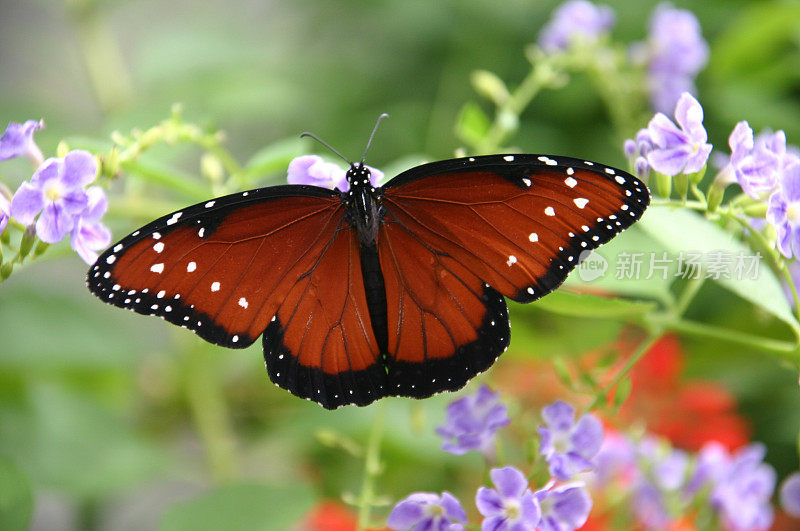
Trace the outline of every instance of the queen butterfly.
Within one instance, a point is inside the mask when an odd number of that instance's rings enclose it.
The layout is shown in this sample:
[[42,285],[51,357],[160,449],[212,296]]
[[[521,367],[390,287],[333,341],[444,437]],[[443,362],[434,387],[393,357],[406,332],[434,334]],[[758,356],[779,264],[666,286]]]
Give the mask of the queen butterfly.
[[505,154],[461,158],[424,164],[402,172],[381,187],[372,187],[364,161],[349,164],[347,192],[305,185],[283,185],[240,192],[193,205],[160,218],[131,233],[103,253],[88,273],[88,288],[103,301],[144,315],[155,315],[191,331],[213,344],[243,349],[262,336],[264,358],[270,379],[278,386],[330,409],[349,404],[365,405],[385,396],[428,397],[435,393],[460,389],[476,374],[488,369],[509,344],[510,330],[505,297],[527,304],[555,290],[578,264],[581,253],[598,247],[639,219],[650,202],[647,187],[628,172],[590,161],[554,155]]

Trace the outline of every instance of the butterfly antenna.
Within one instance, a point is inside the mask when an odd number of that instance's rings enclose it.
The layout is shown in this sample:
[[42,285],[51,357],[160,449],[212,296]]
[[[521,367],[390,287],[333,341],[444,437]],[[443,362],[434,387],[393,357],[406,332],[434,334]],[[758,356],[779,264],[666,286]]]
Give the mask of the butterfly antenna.
[[300,134],[301,138],[305,137],[309,137],[315,140],[324,146],[344,160],[348,165],[352,166],[355,164],[352,162],[326,142],[324,141],[314,134],[309,132],[304,132]]
[[361,162],[361,166],[363,166],[365,162],[367,153],[380,123],[384,118],[388,118],[390,116],[386,113],[382,113],[378,118],[373,129],[366,146],[364,152]]

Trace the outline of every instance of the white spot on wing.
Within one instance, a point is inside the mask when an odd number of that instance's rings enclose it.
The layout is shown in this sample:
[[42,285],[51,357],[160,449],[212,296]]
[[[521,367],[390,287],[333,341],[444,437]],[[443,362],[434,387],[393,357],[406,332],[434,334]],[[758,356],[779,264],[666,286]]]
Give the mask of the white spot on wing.
[[214,200],[208,202],[204,205],[205,207],[206,208],[210,208],[214,206],[215,202],[216,201],[212,201]]
[[106,259],[107,264],[113,264],[116,259],[115,255],[111,254],[113,255],[109,255]]
[[534,233],[529,234],[529,241],[534,242],[538,242],[539,238],[537,233],[534,232]]
[[186,267],[187,272],[192,272],[196,270],[196,262],[192,261],[187,264],[187,269]]
[[154,232],[152,235],[153,238],[157,240],[161,238],[161,236],[159,232]]
[[220,282],[213,282],[211,285],[211,290],[212,292],[216,292],[220,290]]
[[171,218],[167,220],[166,225],[171,225],[175,224],[182,215],[182,212],[177,212],[173,214]]
[[532,183],[530,179],[526,178],[523,178],[522,180],[524,184],[528,187],[530,187]]
[[608,174],[613,175],[615,174],[615,170],[611,168],[605,168],[604,172],[605,171]]
[[165,296],[165,292],[166,291],[162,290],[158,292],[156,296],[158,298],[163,298]]
[[621,176],[617,175],[616,177],[615,175],[615,181],[619,183],[619,184],[623,184],[626,182],[624,178]]
[[150,271],[155,273],[160,274],[163,272],[164,268],[164,263],[158,263],[156,264],[155,264],[150,267]]
[[505,161],[511,162],[514,161],[514,156],[512,155],[508,155],[503,157]]
[[200,228],[198,232],[198,235],[201,239],[204,235],[205,228]]
[[509,255],[507,262],[506,262],[509,267],[513,265],[513,264],[517,262],[517,258],[513,255]]
[[158,253],[160,253],[163,251],[165,244],[162,242],[158,242],[153,246],[153,250]]
[[123,247],[123,245],[121,244],[117,244],[114,248],[113,250],[115,253],[120,251]]
[[544,211],[547,216],[555,216],[555,212],[553,208],[554,207],[548,206]]
[[572,177],[567,177],[564,182],[568,187],[573,188],[578,184],[577,180]]
[[238,304],[241,307],[246,309],[247,308],[249,304],[246,298],[243,297],[239,299]]
[[573,200],[576,205],[578,208],[583,209],[588,204],[589,200],[585,198],[576,198]]

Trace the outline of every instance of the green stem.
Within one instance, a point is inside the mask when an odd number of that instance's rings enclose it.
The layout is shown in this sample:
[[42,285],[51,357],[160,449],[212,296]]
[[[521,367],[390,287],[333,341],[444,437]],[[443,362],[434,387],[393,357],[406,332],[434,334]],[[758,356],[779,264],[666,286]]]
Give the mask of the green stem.
[[592,402],[587,407],[584,412],[590,412],[606,401],[609,393],[621,382],[661,336],[663,332],[651,332],[645,340],[641,343],[630,357],[622,368],[614,377],[612,381],[608,384],[597,394]]
[[376,495],[375,483],[382,470],[380,458],[380,449],[386,417],[386,407],[381,400],[376,406],[376,411],[366,450],[364,472],[361,491],[358,501],[358,531],[366,529],[369,523],[371,510]]
[[235,439],[219,378],[218,357],[202,344],[196,343],[188,348],[188,365],[186,373],[185,391],[187,401],[205,449],[212,476],[216,482],[225,482],[233,479],[237,471],[235,459]]
[[494,121],[489,130],[477,147],[478,154],[491,153],[498,151],[504,140],[512,131],[505,121],[508,116],[518,117],[530,103],[541,89],[545,87],[552,73],[550,65],[539,66],[542,63],[537,63],[510,96],[503,105],[497,108]]
[[688,308],[691,302],[699,291],[705,281],[699,274],[698,276],[691,278],[681,295],[674,309],[674,314],[679,316],[684,314]]
[[679,319],[672,321],[667,321],[663,323],[666,328],[681,333],[705,338],[730,342],[764,351],[768,351],[794,363],[800,362],[800,351],[794,342],[776,340],[768,338],[697,322]]

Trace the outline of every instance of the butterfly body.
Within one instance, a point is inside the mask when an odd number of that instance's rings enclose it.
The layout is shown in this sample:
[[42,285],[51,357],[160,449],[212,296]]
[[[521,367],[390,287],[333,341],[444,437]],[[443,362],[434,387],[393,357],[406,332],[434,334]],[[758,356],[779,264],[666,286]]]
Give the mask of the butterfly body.
[[88,273],[88,287],[104,301],[139,313],[155,315],[189,329],[212,343],[233,348],[247,347],[261,335],[265,361],[271,381],[286,390],[330,408],[348,404],[366,405],[383,396],[426,397],[438,392],[459,389],[476,374],[487,369],[510,344],[510,330],[505,297],[528,303],[556,290],[585,253],[601,245],[639,219],[650,201],[646,186],[629,173],[590,161],[550,155],[514,154],[463,158],[425,164],[405,171],[379,188],[370,184],[369,171],[363,164],[353,164],[347,174],[349,187],[345,192],[295,184],[263,188],[216,198],[167,215],[139,229],[106,251]]

